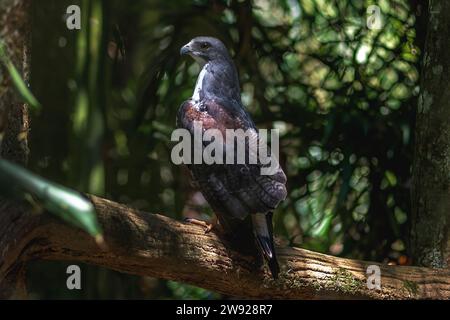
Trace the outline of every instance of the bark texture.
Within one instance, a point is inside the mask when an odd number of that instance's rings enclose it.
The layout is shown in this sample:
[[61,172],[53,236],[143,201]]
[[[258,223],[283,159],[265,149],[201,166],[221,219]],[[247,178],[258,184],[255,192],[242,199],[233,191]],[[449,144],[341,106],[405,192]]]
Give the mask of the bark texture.
[[[26,105],[17,96],[10,77],[2,66],[0,69],[0,156],[25,165],[28,155],[28,132],[29,128],[28,109]],[[29,16],[31,4],[31,0],[0,0],[0,38],[6,46],[7,53],[15,66],[26,82],[29,80],[30,46],[30,20]]]
[[[36,216],[39,221],[33,229],[25,228],[16,243],[14,253],[8,261],[19,261],[23,263],[31,259],[68,260],[89,263],[132,274],[162,278],[184,282],[233,296],[252,298],[319,299],[422,299],[426,298],[443,299],[450,299],[450,270],[413,267],[381,265],[377,263],[345,259],[317,253],[302,249],[277,246],[281,268],[280,280],[274,282],[266,268],[258,267],[258,258],[240,254],[230,249],[226,242],[214,233],[205,234],[203,228],[179,222],[164,216],[142,212],[111,201],[95,197],[91,197],[99,216],[108,249],[100,249],[92,238],[83,232],[47,215]],[[366,272],[369,265],[379,266],[381,273],[381,289],[368,289]],[[0,263],[0,280],[10,264]]]
[[450,267],[450,249],[449,236],[450,214],[450,70],[450,61],[448,53],[450,52],[450,2],[443,0],[430,1],[427,31],[421,78],[421,90],[417,111],[415,157],[413,168],[412,219],[411,246],[413,255],[416,264],[432,267]]
[[[14,260],[20,253],[16,251],[21,249],[20,243],[23,235],[28,233],[34,225],[33,220],[26,212],[23,205],[0,197],[0,266],[2,270],[0,278],[0,297],[8,297],[19,298],[25,296],[25,265],[19,260]],[[25,165],[28,158],[28,138],[29,122],[27,105],[21,102],[15,91],[11,79],[0,62],[0,157]],[[0,0],[0,39],[6,47],[7,54],[25,81],[29,81],[30,49],[30,15],[31,0]]]

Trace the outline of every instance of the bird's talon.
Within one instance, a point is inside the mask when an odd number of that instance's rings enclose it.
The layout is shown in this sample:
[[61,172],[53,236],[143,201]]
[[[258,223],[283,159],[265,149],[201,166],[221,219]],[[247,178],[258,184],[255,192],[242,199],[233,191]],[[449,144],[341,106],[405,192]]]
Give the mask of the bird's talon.
[[204,233],[205,231],[205,234],[209,233],[214,227],[214,224],[206,222],[206,221],[199,220],[192,218],[185,218],[184,221],[188,223],[194,224],[205,228]]
[[214,227],[214,225],[213,224],[209,224],[206,228],[205,230],[205,234],[207,234],[212,231],[212,230]]

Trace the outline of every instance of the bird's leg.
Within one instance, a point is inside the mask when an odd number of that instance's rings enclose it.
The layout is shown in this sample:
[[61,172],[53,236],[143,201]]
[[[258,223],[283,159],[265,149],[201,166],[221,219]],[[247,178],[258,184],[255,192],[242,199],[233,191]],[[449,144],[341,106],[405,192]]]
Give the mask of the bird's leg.
[[217,218],[215,215],[211,222],[200,220],[193,218],[185,218],[185,222],[186,222],[200,226],[204,227],[205,229],[205,234],[210,232],[211,230],[215,229],[218,224]]

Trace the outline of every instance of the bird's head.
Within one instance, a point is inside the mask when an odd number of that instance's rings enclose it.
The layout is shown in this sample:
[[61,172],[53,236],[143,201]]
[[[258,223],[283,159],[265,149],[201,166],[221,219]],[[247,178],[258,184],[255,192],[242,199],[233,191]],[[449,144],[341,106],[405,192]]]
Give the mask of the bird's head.
[[211,61],[225,59],[229,60],[229,55],[227,49],[223,43],[219,40],[215,38],[211,37],[196,37],[188,43],[181,48],[180,53],[182,55],[188,54],[201,65],[203,65]]

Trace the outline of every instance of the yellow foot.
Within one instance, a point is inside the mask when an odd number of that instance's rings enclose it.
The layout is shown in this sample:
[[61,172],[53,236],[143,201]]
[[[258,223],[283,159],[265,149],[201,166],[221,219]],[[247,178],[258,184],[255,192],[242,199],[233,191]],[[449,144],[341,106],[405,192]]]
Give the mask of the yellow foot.
[[204,227],[205,229],[205,234],[210,232],[211,230],[215,228],[216,224],[215,222],[210,223],[202,220],[198,220],[193,218],[185,218],[185,222],[193,224]]

